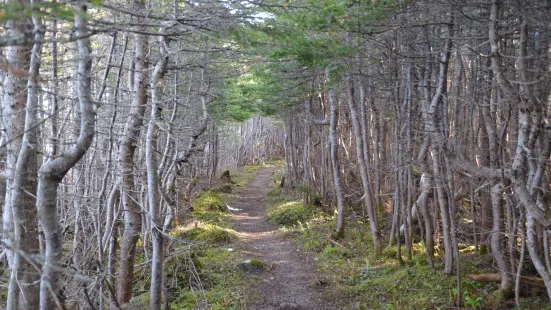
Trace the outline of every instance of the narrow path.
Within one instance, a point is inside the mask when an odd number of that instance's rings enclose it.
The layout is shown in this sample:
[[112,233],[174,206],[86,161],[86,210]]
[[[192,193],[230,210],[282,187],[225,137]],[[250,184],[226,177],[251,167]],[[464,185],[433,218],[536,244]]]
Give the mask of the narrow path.
[[233,227],[242,240],[238,250],[244,259],[256,258],[266,264],[268,270],[261,272],[254,272],[248,273],[250,287],[254,302],[248,309],[339,309],[324,299],[324,292],[326,288],[318,284],[315,264],[311,257],[291,241],[284,238],[275,225],[268,222],[264,198],[269,190],[269,181],[275,169],[267,168],[258,169],[257,176],[247,187],[234,202],[235,207],[243,209],[232,214]]

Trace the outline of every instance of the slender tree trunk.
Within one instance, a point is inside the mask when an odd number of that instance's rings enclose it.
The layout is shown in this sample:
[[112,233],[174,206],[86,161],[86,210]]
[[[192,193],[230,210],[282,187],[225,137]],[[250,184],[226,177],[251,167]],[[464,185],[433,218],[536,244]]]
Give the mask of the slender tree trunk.
[[368,171],[364,154],[364,149],[363,144],[368,143],[362,139],[361,127],[358,118],[358,114],[355,99],[353,81],[350,75],[346,79],[348,94],[348,103],[356,145],[356,152],[364,193],[363,197],[369,218],[370,227],[372,236],[373,237],[374,251],[376,257],[380,256],[382,253],[381,239],[374,208],[370,184],[369,183]]
[[[14,268],[14,252],[9,249],[10,246],[14,246],[14,221],[12,200],[13,180],[15,176],[17,158],[21,148],[22,142],[21,138],[24,132],[26,115],[25,112],[27,102],[26,79],[14,70],[8,70],[11,68],[18,69],[25,73],[29,71],[29,67],[31,50],[29,46],[8,46],[6,49],[6,60],[10,65],[4,78],[3,85],[2,115],[3,129],[3,145],[5,145],[5,166],[4,170],[5,178],[5,194],[2,212],[3,224],[2,231],[8,250],[7,254],[8,262],[10,269]],[[27,32],[32,31],[32,24],[28,18],[23,18],[19,19],[9,19],[6,24],[7,36],[20,36]],[[24,6],[30,5],[29,1],[15,1],[6,1],[7,6],[11,4],[16,5],[20,4]],[[17,298],[15,294],[19,292],[18,288],[14,287],[8,297],[14,300]]]
[[[140,235],[142,224],[142,206],[138,203],[139,199],[134,190],[135,185],[134,172],[134,157],[143,121],[147,99],[148,82],[147,65],[148,43],[146,35],[136,33],[134,45],[134,62],[133,97],[128,120],[125,126],[121,142],[118,161],[121,174],[121,193],[122,207],[124,211],[124,229],[120,244],[119,272],[117,280],[117,301],[122,305],[127,303],[132,296],[132,288],[133,274],[136,250],[136,244]],[[144,12],[146,8],[144,1],[136,1],[135,6],[137,11]],[[139,27],[143,32],[145,27]]]
[[83,2],[77,2],[76,7],[75,22],[76,34],[78,38],[78,53],[79,65],[77,77],[79,88],[78,97],[81,117],[80,122],[80,130],[77,142],[73,147],[56,158],[45,163],[40,167],[37,195],[37,207],[41,224],[44,232],[46,245],[45,258],[42,269],[40,292],[40,309],[47,310],[62,306],[61,302],[57,297],[58,289],[58,267],[62,255],[61,232],[57,211],[57,189],[66,174],[84,155],[90,146],[94,137],[97,106],[91,100],[91,68],[92,62],[91,51],[85,14],[87,7]]
[[[121,140],[118,159],[119,171],[121,171],[121,198],[124,215],[124,228],[120,243],[119,274],[117,280],[117,299],[120,304],[124,304],[129,301],[132,296],[133,269],[136,251],[136,243],[140,235],[142,224],[142,207],[138,193],[134,190],[135,186],[134,171],[134,158],[145,111],[148,81],[147,76],[147,36],[140,34],[136,34],[134,44],[134,56],[129,81],[133,95],[129,118],[125,126]],[[146,8],[143,1],[137,1],[136,6],[137,10],[142,11]]]
[[[160,188],[156,152],[158,136],[157,122],[159,118],[160,104],[162,96],[162,92],[163,78],[167,71],[168,55],[165,44],[167,44],[165,36],[161,36],[159,40],[161,51],[161,58],[158,62],[153,72],[151,80],[151,116],[146,137],[146,161],[148,192],[149,210],[150,224],[152,240],[152,253],[150,295],[150,310],[161,310],[161,300],[164,250],[163,222],[160,210],[160,199],[159,192]],[[159,32],[164,33],[164,27]]]
[[335,234],[336,238],[340,238],[344,237],[345,222],[344,219],[344,200],[342,188],[342,184],[337,152],[338,146],[337,124],[338,120],[338,108],[334,93],[333,88],[330,84],[330,73],[329,69],[326,69],[326,79],[329,90],[328,97],[329,95],[330,111],[329,138],[330,154],[334,186],[337,202],[337,221]]
[[[42,48],[42,25],[39,17],[33,14],[33,21],[35,33],[35,42],[31,51],[29,66],[29,77],[27,81],[27,98],[24,122],[24,131],[21,145],[13,173],[13,184],[11,190],[11,200],[10,204],[13,214],[13,220],[14,234],[13,245],[16,250],[10,275],[7,300],[7,309],[29,309],[38,308],[39,304],[39,287],[36,283],[39,278],[39,271],[31,261],[31,255],[36,255],[39,251],[37,219],[35,208],[35,201],[33,196],[36,192],[37,184],[36,180],[37,172],[37,134],[36,130],[38,102],[38,78]],[[31,0],[31,5],[35,3]]]

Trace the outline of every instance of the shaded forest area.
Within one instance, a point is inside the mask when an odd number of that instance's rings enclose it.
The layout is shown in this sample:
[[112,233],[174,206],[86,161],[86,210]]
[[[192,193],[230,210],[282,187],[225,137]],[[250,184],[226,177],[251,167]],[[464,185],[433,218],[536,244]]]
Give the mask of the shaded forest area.
[[133,285],[146,277],[150,309],[170,308],[165,260],[181,240],[170,233],[191,214],[190,205],[200,189],[216,186],[222,171],[271,159],[285,159],[285,174],[280,184],[288,191],[301,195],[302,200],[334,214],[335,226],[330,239],[337,243],[348,235],[347,225],[360,218],[368,221],[370,260],[375,264],[386,248],[395,247],[397,262],[411,261],[418,242],[428,264],[443,274],[456,276],[456,306],[461,305],[462,252],[491,257],[492,280],[499,280],[501,297],[519,302],[521,281],[527,276],[540,282],[551,300],[549,161],[551,150],[551,75],[551,4],[542,0],[487,0],[351,1],[347,0],[239,1],[59,1],[9,0],[0,5],[0,62],[2,205],[0,305],[8,309],[121,308],[141,292]]

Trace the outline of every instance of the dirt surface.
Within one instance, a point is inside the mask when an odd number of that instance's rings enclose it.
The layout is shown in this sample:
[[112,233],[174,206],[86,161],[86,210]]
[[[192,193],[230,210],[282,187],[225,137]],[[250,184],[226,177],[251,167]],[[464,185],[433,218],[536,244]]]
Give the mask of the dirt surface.
[[233,227],[242,240],[238,250],[244,260],[255,258],[266,264],[266,271],[247,272],[250,285],[252,303],[248,309],[337,309],[341,308],[324,298],[329,288],[319,283],[314,261],[311,257],[290,240],[285,238],[275,225],[268,222],[264,198],[269,190],[269,182],[274,170],[270,168],[260,168],[255,178],[233,203],[233,207],[241,209],[240,211],[232,212]]

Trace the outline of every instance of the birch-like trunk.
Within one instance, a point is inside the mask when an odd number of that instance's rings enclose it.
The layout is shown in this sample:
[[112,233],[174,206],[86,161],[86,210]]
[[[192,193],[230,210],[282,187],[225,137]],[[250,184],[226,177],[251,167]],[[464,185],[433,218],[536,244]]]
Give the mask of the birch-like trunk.
[[[41,41],[43,37],[41,33],[42,25],[39,17],[33,14],[33,20],[35,35],[35,42],[30,52],[29,73],[27,82],[26,103],[26,111],[15,117],[23,121],[24,128],[22,141],[13,172],[13,181],[10,195],[12,200],[6,206],[11,208],[13,216],[13,246],[15,250],[9,280],[7,302],[7,309],[34,309],[39,307],[39,286],[37,282],[40,277],[35,265],[31,262],[39,252],[38,229],[35,208],[35,200],[33,196],[36,192],[37,184],[36,180],[37,172],[37,134],[36,130],[38,101],[38,78],[42,47]],[[19,52],[25,52],[24,48]],[[35,3],[31,1],[31,6]]]
[[[160,116],[160,102],[162,97],[163,79],[167,70],[168,56],[166,37],[162,36],[159,39],[161,54],[161,58],[156,65],[151,78],[151,115],[146,136],[146,162],[148,190],[149,214],[152,242],[151,282],[150,287],[150,310],[160,310],[162,298],[162,283],[164,251],[163,218],[160,211],[160,197],[159,193],[160,189],[157,158],[156,153],[158,137],[158,129],[157,122]],[[162,35],[164,28],[160,30]]]
[[39,171],[39,178],[36,203],[40,220],[45,235],[45,258],[42,268],[40,287],[40,310],[47,310],[62,306],[62,302],[58,299],[57,294],[59,289],[58,282],[59,263],[62,256],[61,229],[57,212],[57,189],[66,174],[84,155],[90,146],[94,137],[97,106],[91,100],[91,70],[92,60],[90,44],[88,33],[86,14],[87,7],[84,2],[77,2],[76,7],[75,22],[76,36],[80,38],[78,42],[78,58],[79,64],[77,78],[80,115],[80,129],[77,141],[70,149],[42,165]]
[[348,103],[353,130],[355,137],[356,152],[364,194],[363,197],[369,218],[370,229],[373,239],[375,257],[381,256],[382,252],[381,237],[374,208],[370,183],[364,150],[364,144],[368,142],[363,139],[362,130],[358,117],[359,117],[355,100],[354,87],[352,77],[348,76],[346,79],[348,94]]
[[334,188],[337,201],[337,216],[335,237],[340,238],[344,237],[345,222],[344,219],[344,198],[342,188],[342,182],[338,159],[338,151],[337,153],[338,145],[337,125],[338,119],[338,107],[333,89],[330,79],[330,70],[326,68],[326,79],[329,90],[328,94],[330,106],[329,125],[329,148],[330,146],[329,154],[332,168]]
[[[118,169],[121,174],[120,179],[122,207],[124,211],[124,231],[120,243],[119,273],[117,280],[117,300],[121,305],[127,303],[132,296],[132,286],[136,247],[140,235],[142,224],[142,211],[137,194],[134,189],[135,185],[134,170],[134,156],[143,123],[143,119],[147,102],[148,81],[147,66],[148,43],[146,35],[136,33],[134,45],[134,65],[132,87],[133,97],[129,116],[125,126],[121,140],[118,161]],[[145,1],[136,1],[135,7],[137,11],[144,12],[146,8]],[[146,26],[138,27],[142,32],[147,31]]]

